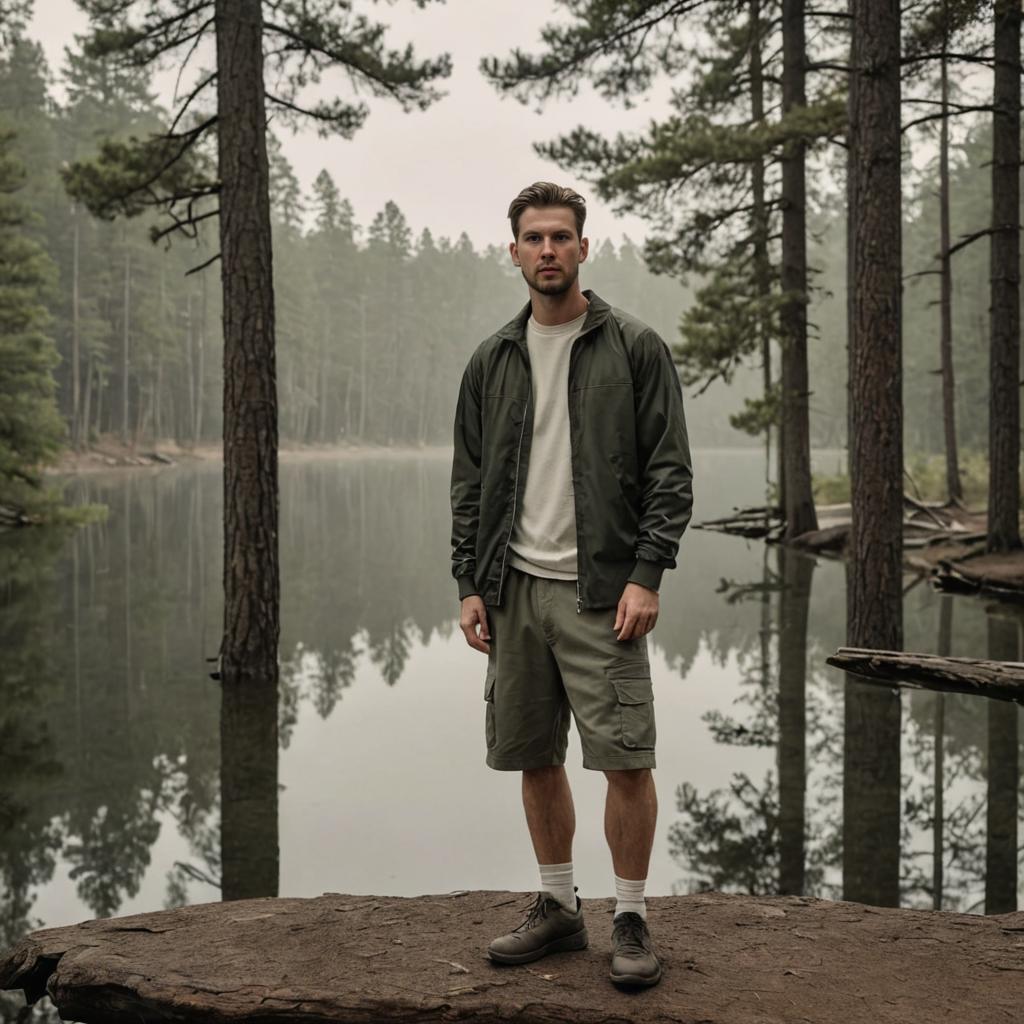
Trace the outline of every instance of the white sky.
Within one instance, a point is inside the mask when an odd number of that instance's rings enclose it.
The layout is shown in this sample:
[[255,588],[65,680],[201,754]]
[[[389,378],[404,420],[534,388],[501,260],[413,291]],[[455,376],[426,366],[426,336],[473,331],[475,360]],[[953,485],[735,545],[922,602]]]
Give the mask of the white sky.
[[[534,180],[548,179],[572,185],[589,198],[587,233],[593,241],[628,234],[639,243],[646,235],[646,223],[636,216],[616,217],[594,197],[588,185],[533,153],[532,142],[551,140],[582,123],[605,134],[634,131],[667,114],[670,83],[662,81],[629,111],[607,103],[585,86],[576,100],[550,100],[541,114],[511,98],[502,99],[477,71],[483,55],[505,55],[516,45],[537,52],[541,27],[561,12],[548,0],[449,0],[418,10],[411,0],[374,4],[365,1],[356,8],[389,25],[388,46],[397,49],[412,41],[420,58],[449,51],[453,62],[452,76],[439,84],[449,94],[425,112],[404,113],[392,102],[365,97],[372,113],[351,142],[339,138],[319,139],[312,129],[293,137],[286,129],[280,135],[305,193],[321,169],[326,167],[355,208],[357,221],[365,227],[390,198],[403,210],[416,235],[424,227],[454,238],[464,229],[477,247],[508,241],[507,205],[518,191]],[[63,64],[63,52],[87,26],[87,19],[71,0],[37,0],[29,35],[43,44],[55,75]],[[936,146],[914,132],[912,162],[918,171],[934,156]],[[175,83],[174,68],[158,74],[154,86],[169,108]],[[339,74],[319,87],[328,96],[334,89],[350,95],[348,81]],[[966,75],[964,82],[988,92],[988,72]],[[921,107],[908,107],[904,119],[920,113]]]
[[[532,142],[550,140],[583,122],[605,133],[636,128],[667,112],[668,86],[657,89],[657,97],[624,112],[588,91],[575,101],[555,100],[540,114],[511,98],[502,99],[477,71],[481,56],[507,54],[514,45],[538,48],[540,27],[553,18],[550,0],[452,0],[420,10],[409,0],[401,0],[393,5],[363,3],[356,8],[392,27],[387,37],[389,47],[396,49],[411,41],[420,58],[451,52],[453,74],[439,85],[449,94],[426,111],[405,114],[391,101],[364,97],[372,112],[353,140],[318,138],[313,130],[296,136],[281,132],[286,152],[305,191],[325,166],[355,207],[358,222],[365,226],[390,198],[399,204],[417,234],[423,227],[454,238],[465,229],[476,246],[508,241],[507,205],[522,186],[545,178],[573,185],[589,198],[587,232],[592,239],[619,238],[624,231],[638,242],[646,233],[645,224],[637,217],[616,218],[597,201],[588,185],[533,153]],[[62,67],[64,46],[73,45],[73,36],[86,30],[87,20],[71,0],[37,0],[29,35],[43,44],[54,73]],[[166,72],[157,79],[157,90],[168,105],[175,75]],[[348,92],[347,82],[340,76],[323,84]]]

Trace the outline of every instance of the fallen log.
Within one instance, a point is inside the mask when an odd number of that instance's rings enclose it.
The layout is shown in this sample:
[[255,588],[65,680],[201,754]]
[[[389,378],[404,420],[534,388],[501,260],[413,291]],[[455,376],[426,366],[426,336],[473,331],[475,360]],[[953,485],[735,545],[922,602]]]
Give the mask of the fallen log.
[[934,583],[939,589],[959,593],[977,593],[989,595],[1003,600],[1024,601],[1024,549],[1009,552],[985,553],[970,558],[942,559],[934,572]]
[[987,1024],[1017,1019],[1024,1000],[1023,913],[988,916],[878,908],[802,897],[752,897],[711,893],[648,899],[651,932],[665,969],[662,983],[641,993],[619,992],[607,979],[613,899],[584,901],[591,946],[585,951],[552,955],[534,964],[501,968],[483,954],[490,937],[519,923],[532,898],[527,894],[487,891],[408,898],[327,894],[313,899],[271,898],[199,905],[161,912],[87,922],[33,933],[0,958],[0,988],[22,988],[32,1001],[47,992],[64,1019],[112,1024],[154,1020],[212,1024],[298,1024],[344,1021],[348,1024],[462,1020],[485,1024],[577,1024],[714,1021],[718,1024],[869,1024],[951,1020]]
[[969,694],[1024,704],[1024,663],[941,656],[916,653],[842,647],[825,660],[827,664],[856,675],[871,683]]

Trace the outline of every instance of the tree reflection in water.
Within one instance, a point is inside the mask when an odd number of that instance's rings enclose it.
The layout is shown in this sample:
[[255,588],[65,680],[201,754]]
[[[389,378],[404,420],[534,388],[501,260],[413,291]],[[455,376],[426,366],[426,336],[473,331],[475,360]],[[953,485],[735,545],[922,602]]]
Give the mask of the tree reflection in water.
[[[977,911],[985,907],[1015,909],[1018,872],[1016,849],[1019,736],[1017,708],[1001,702],[912,690],[902,698],[907,711],[902,724],[902,766],[891,738],[895,696],[860,685],[852,703],[861,730],[853,745],[853,773],[843,780],[852,755],[844,752],[844,689],[822,660],[843,638],[842,607],[828,607],[826,594],[810,602],[814,563],[794,552],[779,549],[777,574],[765,563],[760,581],[740,584],[724,581],[718,591],[728,605],[775,595],[775,647],[756,649],[750,635],[733,646],[742,679],[742,693],[735,703],[747,709],[745,716],[709,712],[702,716],[716,742],[734,746],[776,747],[776,768],[759,781],[736,771],[729,786],[703,794],[687,782],[677,788],[678,819],[669,827],[669,852],[686,874],[672,889],[681,892],[712,888],[761,894],[786,892],[900,905]],[[979,602],[957,599],[959,614],[954,632],[953,597],[938,598],[924,586],[904,600],[909,649],[1017,660],[1019,621],[1000,620]],[[885,820],[880,822],[872,798],[887,788]],[[900,820],[890,821],[894,792],[899,793]],[[989,647],[977,648],[987,629]],[[844,847],[848,892],[843,888]],[[843,793],[850,799],[843,815]],[[809,617],[821,635],[810,631]]]

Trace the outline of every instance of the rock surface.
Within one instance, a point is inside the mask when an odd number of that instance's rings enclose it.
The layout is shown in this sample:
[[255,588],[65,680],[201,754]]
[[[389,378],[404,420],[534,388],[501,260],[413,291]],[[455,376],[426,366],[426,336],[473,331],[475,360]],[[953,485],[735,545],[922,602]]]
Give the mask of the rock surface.
[[410,898],[326,894],[313,899],[281,898],[218,903],[37,931],[0,957],[0,988],[24,988],[30,1000],[48,992],[64,1018],[84,1022],[187,1021],[196,1024],[315,1022],[515,1021],[519,1024],[655,1022],[686,1024],[895,1024],[943,1021],[980,1023],[1020,1021],[1024,1009],[1024,912],[993,917],[890,909],[796,897],[756,898],[713,893],[648,899],[652,936],[665,966],[661,985],[637,992],[620,992],[607,980],[612,899],[584,901],[591,946],[583,952],[558,954],[518,968],[493,966],[483,953],[491,936],[518,925],[531,901],[531,894],[479,891]]

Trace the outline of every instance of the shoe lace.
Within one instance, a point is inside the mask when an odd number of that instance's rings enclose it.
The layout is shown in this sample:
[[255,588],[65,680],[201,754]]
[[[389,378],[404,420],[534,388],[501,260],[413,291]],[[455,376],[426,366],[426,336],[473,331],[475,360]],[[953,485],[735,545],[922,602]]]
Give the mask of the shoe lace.
[[543,893],[539,893],[529,910],[526,919],[513,931],[524,931],[532,928],[547,916],[547,905],[551,898]]
[[645,940],[646,936],[646,929],[644,921],[638,915],[624,914],[615,923],[613,935],[616,947],[616,952],[631,955],[644,955],[647,951]]

